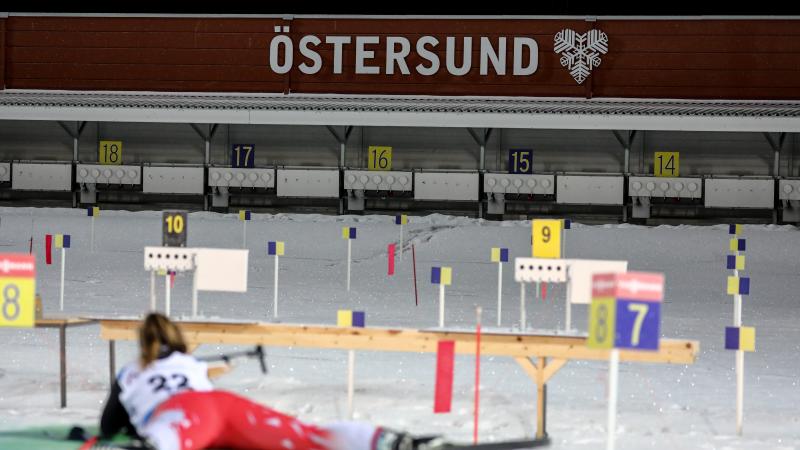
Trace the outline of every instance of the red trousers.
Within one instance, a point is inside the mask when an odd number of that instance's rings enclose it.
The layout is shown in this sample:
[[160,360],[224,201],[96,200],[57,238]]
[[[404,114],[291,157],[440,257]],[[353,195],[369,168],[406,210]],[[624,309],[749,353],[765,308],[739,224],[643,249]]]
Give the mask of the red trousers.
[[196,450],[214,448],[245,450],[324,450],[328,449],[329,432],[313,425],[305,424],[292,417],[253,402],[248,399],[226,391],[190,392],[176,394],[158,407],[144,429],[144,434],[161,450]]

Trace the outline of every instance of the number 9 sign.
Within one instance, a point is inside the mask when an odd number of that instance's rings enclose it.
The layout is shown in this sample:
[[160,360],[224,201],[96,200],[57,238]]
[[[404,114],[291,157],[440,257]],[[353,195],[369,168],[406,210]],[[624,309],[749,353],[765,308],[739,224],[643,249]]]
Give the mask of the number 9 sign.
[[549,219],[547,220],[533,220],[532,225],[532,256],[535,258],[561,258],[561,233],[563,221]]
[[0,254],[0,272],[4,276],[0,276],[0,327],[33,327],[35,323],[35,260],[32,255],[20,254]]

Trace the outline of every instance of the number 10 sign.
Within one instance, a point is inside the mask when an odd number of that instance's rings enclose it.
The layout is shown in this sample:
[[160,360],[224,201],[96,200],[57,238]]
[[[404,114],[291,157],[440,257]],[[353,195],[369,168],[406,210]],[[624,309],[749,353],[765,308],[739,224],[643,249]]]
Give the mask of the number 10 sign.
[[588,346],[594,348],[617,348],[641,350],[658,350],[660,333],[660,306],[663,298],[664,282],[663,274],[638,272],[628,272],[613,274],[595,274],[592,279],[592,301],[590,309],[590,316]]

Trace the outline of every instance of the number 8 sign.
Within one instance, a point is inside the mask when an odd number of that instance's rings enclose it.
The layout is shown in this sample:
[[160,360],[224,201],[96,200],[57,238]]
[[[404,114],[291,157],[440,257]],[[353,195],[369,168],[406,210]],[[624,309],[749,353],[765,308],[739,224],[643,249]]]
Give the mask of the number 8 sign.
[[0,327],[33,327],[35,323],[35,260],[32,255],[20,254],[0,254]]

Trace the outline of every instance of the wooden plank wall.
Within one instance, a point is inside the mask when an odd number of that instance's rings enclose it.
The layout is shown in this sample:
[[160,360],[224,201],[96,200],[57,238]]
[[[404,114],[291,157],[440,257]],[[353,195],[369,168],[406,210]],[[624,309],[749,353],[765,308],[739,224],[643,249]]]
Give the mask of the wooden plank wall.
[[[288,22],[281,19],[13,17],[0,21],[0,27],[5,26],[5,84],[7,88],[40,89],[175,91],[225,92],[275,92],[431,95],[479,95],[724,99],[800,99],[800,20],[603,20],[592,23],[579,20],[477,20],[297,19]],[[434,51],[440,56],[441,68],[435,76],[420,76],[412,68],[422,61],[414,50],[407,60],[411,75],[367,75],[354,73],[354,42],[344,48],[343,74],[332,74],[332,48],[324,44],[318,47],[323,60],[323,71],[313,75],[302,74],[296,67],[303,59],[297,49],[300,36],[313,35],[381,36],[381,44],[367,48],[375,51],[374,65],[383,66],[386,36],[404,36],[411,40],[412,50],[418,36],[432,35],[441,41]],[[584,85],[577,85],[553,51],[553,34],[567,27],[583,33],[592,26],[609,35],[609,51]],[[508,75],[478,75],[480,37],[527,36],[535,38],[539,46],[539,69],[531,76],[510,76],[513,44],[509,38],[507,62]],[[268,66],[268,49],[276,25],[291,24],[290,35],[295,43],[295,68],[286,76],[273,73]],[[472,72],[460,77],[448,74],[445,67],[445,37],[454,36],[460,49],[463,36],[473,36]]]
[[6,18],[0,18],[0,90],[6,89],[5,88],[6,56]]

